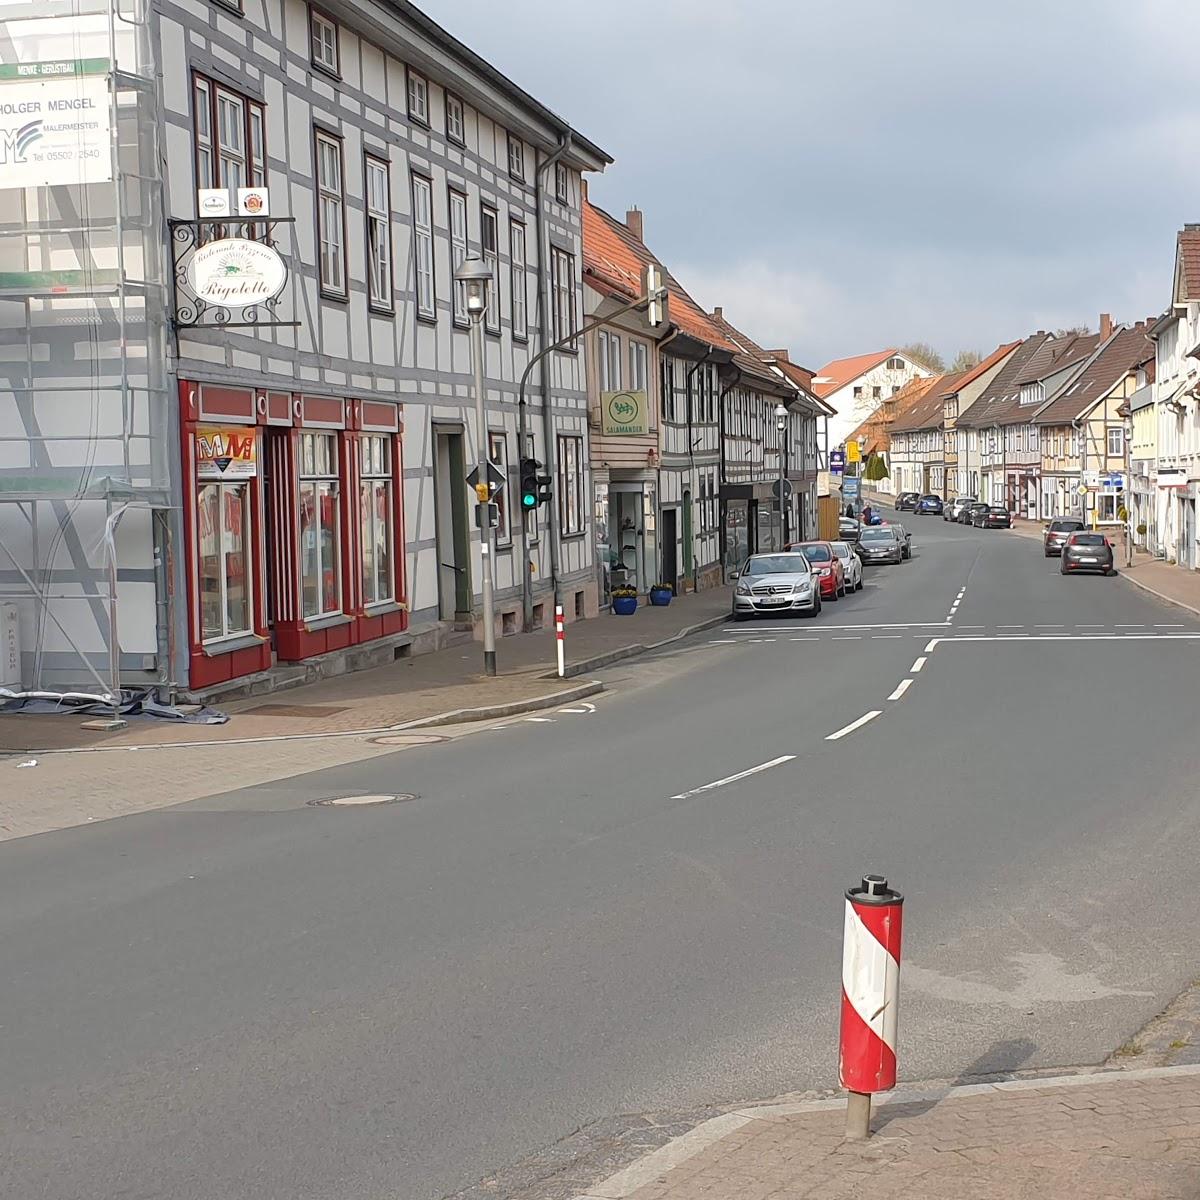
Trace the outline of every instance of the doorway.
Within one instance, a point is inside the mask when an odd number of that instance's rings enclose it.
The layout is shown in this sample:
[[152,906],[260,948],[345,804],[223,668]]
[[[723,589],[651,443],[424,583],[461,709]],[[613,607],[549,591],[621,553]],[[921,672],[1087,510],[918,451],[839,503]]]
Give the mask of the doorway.
[[439,616],[443,621],[470,622],[472,618],[472,597],[470,567],[470,542],[468,524],[464,440],[461,426],[441,427],[434,425],[434,437],[436,546],[438,567]]
[[682,538],[683,558],[683,574],[685,578],[685,587],[689,579],[694,581],[694,554],[692,496],[690,490],[685,490],[683,498]]
[[678,579],[677,535],[677,509],[672,507],[662,509],[661,553],[662,557],[662,573],[660,582],[677,587]]

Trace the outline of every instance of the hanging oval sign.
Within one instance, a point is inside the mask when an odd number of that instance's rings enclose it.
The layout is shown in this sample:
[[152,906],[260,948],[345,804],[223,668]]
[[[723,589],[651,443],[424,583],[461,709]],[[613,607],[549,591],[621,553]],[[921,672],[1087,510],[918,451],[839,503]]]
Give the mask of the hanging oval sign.
[[286,282],[287,268],[280,255],[270,246],[246,238],[225,238],[205,244],[195,251],[187,267],[188,283],[197,298],[209,304],[230,308],[245,308],[271,300],[280,294]]

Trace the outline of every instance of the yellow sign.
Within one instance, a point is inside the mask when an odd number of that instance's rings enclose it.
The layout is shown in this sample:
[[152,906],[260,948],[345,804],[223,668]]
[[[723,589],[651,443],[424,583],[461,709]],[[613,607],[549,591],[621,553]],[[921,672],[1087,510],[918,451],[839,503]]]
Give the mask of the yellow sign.
[[476,495],[480,503],[487,503],[491,497],[490,486],[486,483],[477,483],[475,486]]
[[601,392],[601,423],[603,436],[628,436],[645,435],[650,432],[648,414],[647,393],[642,390]]
[[857,441],[849,440],[846,444],[846,463],[857,463],[861,461],[860,448]]
[[199,428],[196,434],[196,453],[197,475],[198,479],[253,479],[257,473],[257,430],[252,426],[224,428]]

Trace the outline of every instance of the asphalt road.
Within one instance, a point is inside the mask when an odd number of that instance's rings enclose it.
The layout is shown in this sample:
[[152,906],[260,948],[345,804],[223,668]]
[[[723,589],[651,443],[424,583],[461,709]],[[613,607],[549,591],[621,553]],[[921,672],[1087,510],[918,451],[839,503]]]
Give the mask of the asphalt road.
[[[1196,973],[1197,721],[1200,626],[1114,578],[1063,579],[1032,540],[910,517],[916,555],[902,566],[869,568],[865,592],[826,607],[820,619],[730,625],[608,674],[612,688],[591,711],[553,713],[458,740],[158,811],[0,845],[0,1195],[61,1200],[431,1200],[452,1194],[601,1117],[834,1086],[843,890],[865,871],[882,871],[907,895],[900,1070],[908,1080],[1102,1059]],[[416,793],[411,803],[341,810],[308,806],[316,797],[375,791]]]

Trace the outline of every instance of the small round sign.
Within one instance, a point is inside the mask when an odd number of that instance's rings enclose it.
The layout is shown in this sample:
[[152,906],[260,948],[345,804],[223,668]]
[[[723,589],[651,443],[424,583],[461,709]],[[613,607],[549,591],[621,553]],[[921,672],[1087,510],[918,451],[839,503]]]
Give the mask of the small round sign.
[[278,296],[286,283],[287,268],[279,254],[270,246],[245,238],[224,238],[205,244],[195,251],[187,267],[188,283],[197,298],[209,304],[227,308],[245,308],[266,302]]

